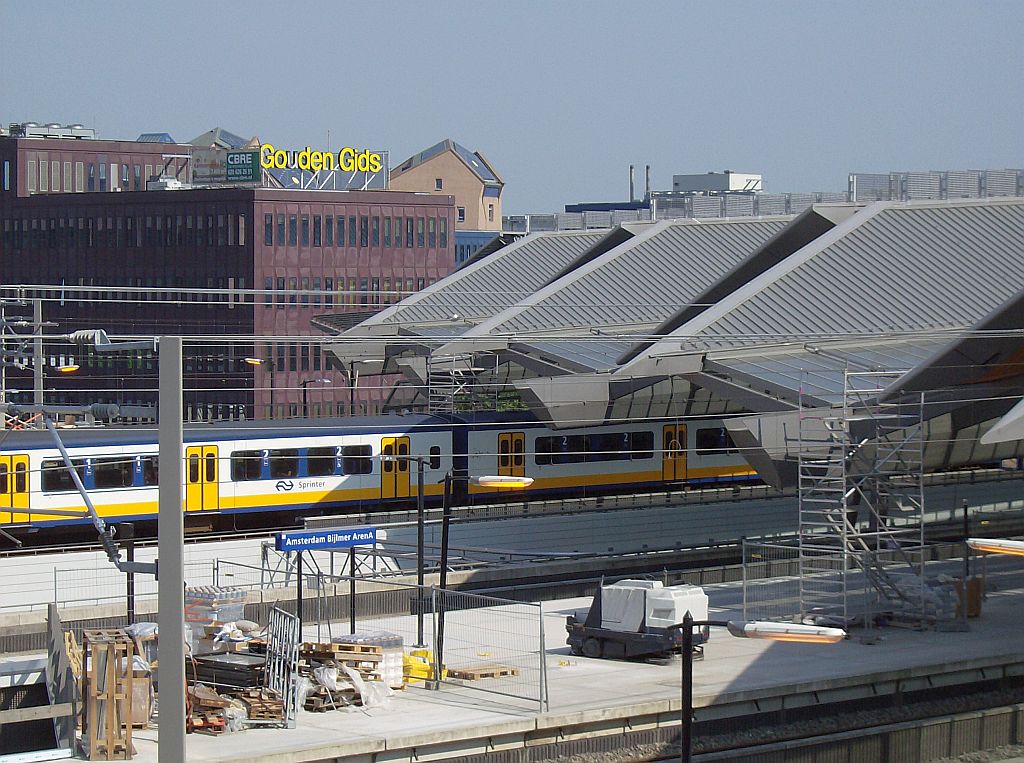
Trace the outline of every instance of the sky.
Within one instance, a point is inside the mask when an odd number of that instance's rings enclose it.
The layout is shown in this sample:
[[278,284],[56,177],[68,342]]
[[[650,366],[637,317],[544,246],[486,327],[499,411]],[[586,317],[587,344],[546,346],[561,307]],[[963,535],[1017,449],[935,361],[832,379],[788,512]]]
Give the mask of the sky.
[[338,2],[151,2],[144,0],[47,4],[0,0],[0,122],[79,122],[96,128],[100,137],[135,139],[141,132],[164,131],[184,142],[215,126],[288,148],[322,148],[349,145],[390,150],[393,165],[447,137],[484,154],[505,179],[504,214],[560,211],[566,203],[628,199],[628,165],[637,165],[637,191],[642,193],[644,165],[650,164],[654,190],[670,190],[673,174],[729,170],[761,173],[768,192],[845,191],[848,172],[1024,167],[1024,2],[1013,0],[978,2],[910,1],[649,2],[460,2]]

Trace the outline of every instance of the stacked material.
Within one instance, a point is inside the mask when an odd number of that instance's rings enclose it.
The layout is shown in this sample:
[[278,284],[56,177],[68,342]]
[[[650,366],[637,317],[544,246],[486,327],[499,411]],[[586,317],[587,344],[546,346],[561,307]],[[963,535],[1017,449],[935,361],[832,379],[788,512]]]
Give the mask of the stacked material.
[[237,688],[252,688],[260,686],[262,674],[266,659],[262,656],[240,653],[226,653],[198,656],[186,665],[189,682],[198,682],[213,686]]
[[365,645],[381,647],[382,659],[380,663],[379,670],[382,679],[390,688],[399,689],[404,688],[403,673],[403,639],[401,635],[386,631],[367,631],[332,637],[332,644]]
[[205,626],[215,623],[225,623],[243,619],[246,592],[242,590],[215,586],[203,586],[185,588],[185,621],[191,625],[194,639],[203,638]]

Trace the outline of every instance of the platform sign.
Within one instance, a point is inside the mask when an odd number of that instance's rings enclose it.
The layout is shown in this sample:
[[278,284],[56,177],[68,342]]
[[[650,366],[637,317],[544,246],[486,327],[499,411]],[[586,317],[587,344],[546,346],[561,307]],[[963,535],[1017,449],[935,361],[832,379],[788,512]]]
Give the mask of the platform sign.
[[371,545],[376,543],[378,529],[370,527],[360,527],[315,531],[289,532],[277,533],[275,547],[279,551],[305,551],[348,548],[360,545]]

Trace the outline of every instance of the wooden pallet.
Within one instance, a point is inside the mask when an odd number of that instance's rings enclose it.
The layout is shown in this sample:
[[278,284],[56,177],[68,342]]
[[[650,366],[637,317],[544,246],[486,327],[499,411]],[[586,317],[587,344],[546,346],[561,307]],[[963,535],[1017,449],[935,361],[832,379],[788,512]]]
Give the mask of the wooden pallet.
[[322,686],[317,686],[307,694],[303,707],[307,712],[325,712],[358,703],[358,696],[353,687],[332,691]]
[[284,720],[284,712],[283,701],[277,693],[269,689],[245,689],[236,695],[246,706],[249,720],[271,720],[280,721]]
[[519,675],[519,670],[513,667],[494,665],[481,665],[483,666],[467,667],[457,669],[451,668],[448,669],[448,676],[452,678],[467,680],[478,680],[484,678],[493,678]]
[[213,735],[219,735],[225,733],[226,729],[226,720],[222,710],[217,710],[193,712],[190,718],[191,731]]
[[300,651],[321,652],[346,652],[362,654],[381,655],[383,650],[381,646],[377,645],[351,644],[343,643],[321,642],[305,642],[300,645]]

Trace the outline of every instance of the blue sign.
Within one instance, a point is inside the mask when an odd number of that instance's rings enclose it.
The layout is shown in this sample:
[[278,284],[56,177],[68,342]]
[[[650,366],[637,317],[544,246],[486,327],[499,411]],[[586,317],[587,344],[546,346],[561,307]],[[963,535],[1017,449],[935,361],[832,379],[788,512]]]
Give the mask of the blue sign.
[[300,551],[345,548],[360,545],[373,545],[376,541],[377,528],[363,527],[319,531],[291,532],[284,532],[276,534],[276,551]]

